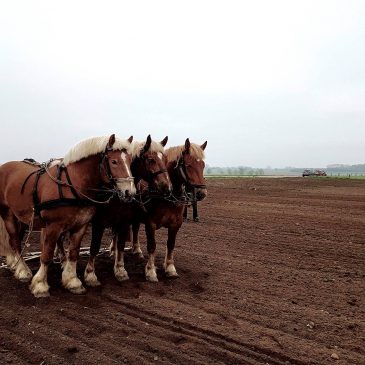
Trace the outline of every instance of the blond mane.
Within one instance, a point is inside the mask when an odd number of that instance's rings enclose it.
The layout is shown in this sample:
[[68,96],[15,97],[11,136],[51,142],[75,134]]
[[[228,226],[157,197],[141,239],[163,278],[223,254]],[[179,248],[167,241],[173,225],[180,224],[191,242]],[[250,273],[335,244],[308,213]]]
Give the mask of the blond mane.
[[[132,158],[133,159],[140,156],[142,149],[146,142],[147,141],[140,142],[134,141],[132,144],[131,150]],[[161,144],[161,143],[154,141],[152,141],[150,146],[149,151],[159,153],[157,152],[165,153],[164,147]]]
[[[64,165],[66,166],[70,164],[81,160],[82,159],[105,151],[107,144],[109,140],[110,136],[103,136],[99,137],[93,137],[79,142],[67,152],[63,160]],[[117,137],[116,138],[112,148],[114,151],[119,150],[126,149],[129,154],[130,152],[131,145],[128,140],[124,140]]]
[[[168,162],[176,161],[181,157],[184,150],[185,150],[185,145],[180,145],[182,146],[177,146],[168,148],[165,152]],[[205,156],[204,152],[199,145],[195,144],[196,143],[191,143],[190,146],[190,154],[197,159],[205,160]]]

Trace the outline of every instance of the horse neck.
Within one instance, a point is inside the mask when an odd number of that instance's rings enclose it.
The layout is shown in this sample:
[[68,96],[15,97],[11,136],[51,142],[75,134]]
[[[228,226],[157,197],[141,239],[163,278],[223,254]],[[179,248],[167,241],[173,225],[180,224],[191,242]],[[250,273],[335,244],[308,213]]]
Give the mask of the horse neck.
[[67,168],[72,184],[72,185],[76,187],[85,193],[89,189],[95,188],[101,185],[102,181],[101,179],[99,167],[100,157],[99,155],[93,155],[76,162],[69,164]]
[[134,177],[135,183],[136,184],[142,179],[143,179],[142,169],[141,166],[140,159],[139,157],[135,157],[132,161],[131,164],[131,168],[132,176]]
[[170,161],[172,162],[168,162],[166,167],[167,167],[168,172],[171,182],[173,188],[173,192],[175,195],[179,195],[182,193],[182,189],[184,182],[180,176],[177,169],[176,168],[177,161]]

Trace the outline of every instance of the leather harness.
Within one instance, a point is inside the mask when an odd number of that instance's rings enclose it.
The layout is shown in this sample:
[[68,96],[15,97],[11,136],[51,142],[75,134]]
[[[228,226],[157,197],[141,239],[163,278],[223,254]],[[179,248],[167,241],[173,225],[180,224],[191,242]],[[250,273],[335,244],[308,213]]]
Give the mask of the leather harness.
[[[40,215],[41,211],[60,207],[71,206],[84,207],[93,205],[93,201],[89,199],[83,199],[81,198],[72,184],[67,168],[63,163],[57,164],[56,182],[58,186],[59,198],[50,200],[41,203],[38,196],[38,183],[41,176],[46,172],[50,165],[54,160],[52,159],[45,163],[40,164],[32,159],[25,159],[23,162],[39,167],[39,169],[29,174],[22,185],[21,194],[23,194],[25,186],[31,176],[36,175],[32,191],[32,194],[35,214]],[[107,153],[110,149],[106,148],[104,152],[101,155],[101,160],[99,164],[99,172],[104,169],[107,176],[112,185],[116,187],[116,180],[111,173],[110,167],[107,161],[108,158]],[[67,185],[70,189],[74,197],[75,198],[65,198],[62,189],[62,181],[61,179],[64,172],[67,181]]]
[[184,158],[183,156],[179,158],[175,167],[177,169],[180,174],[185,186],[189,189],[191,189],[194,193],[195,195],[195,189],[205,189],[207,185],[203,184],[194,184],[189,181],[189,177],[187,172],[186,167],[184,160]]

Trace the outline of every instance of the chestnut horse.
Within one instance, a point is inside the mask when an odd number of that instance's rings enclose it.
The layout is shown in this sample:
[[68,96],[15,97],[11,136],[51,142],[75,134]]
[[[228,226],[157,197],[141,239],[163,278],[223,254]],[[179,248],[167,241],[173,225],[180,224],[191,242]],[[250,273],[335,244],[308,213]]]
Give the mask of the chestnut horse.
[[[178,277],[174,262],[174,258],[173,253],[177,234],[183,222],[183,213],[184,207],[189,199],[189,197],[185,191],[194,189],[197,202],[206,198],[207,192],[203,172],[205,166],[204,159],[204,151],[207,145],[207,141],[201,145],[193,144],[187,138],[183,146],[172,147],[166,150],[167,162],[167,169],[172,183],[173,189],[172,195],[168,198],[157,197],[148,200],[144,205],[144,210],[140,209],[137,219],[132,223],[133,239],[133,253],[138,254],[143,257],[138,238],[140,223],[144,223],[146,232],[147,240],[148,261],[145,268],[145,274],[148,281],[154,282],[158,281],[155,264],[155,254],[156,248],[155,231],[163,227],[168,229],[168,233],[167,248],[164,263],[164,267],[166,276],[171,278]],[[122,239],[126,239],[129,233],[129,229],[123,233]],[[118,242],[118,248],[125,245]],[[113,244],[115,248],[115,237]]]
[[21,161],[12,161],[0,166],[0,239],[0,254],[6,254],[15,269],[15,276],[22,281],[29,281],[33,275],[21,256],[21,240],[26,226],[42,228],[41,241],[42,252],[40,259],[40,268],[32,280],[30,288],[35,297],[49,296],[49,286],[47,280],[48,265],[52,260],[56,243],[62,234],[69,232],[70,236],[70,246],[68,258],[62,273],[62,285],[73,293],[82,294],[85,290],[76,274],[76,267],[81,241],[89,222],[92,218],[96,209],[94,205],[101,202],[97,200],[97,192],[104,186],[111,192],[117,193],[121,198],[130,199],[135,193],[135,187],[130,170],[131,157],[130,153],[132,138],[126,140],[116,139],[114,134],[109,137],[97,137],[84,140],[73,147],[59,163],[45,164],[41,167]]
[[[108,205],[98,207],[95,215],[92,221],[92,237],[90,251],[90,257],[84,273],[85,283],[90,286],[96,286],[100,284],[95,273],[95,257],[99,251],[103,232],[106,227],[112,227],[113,233],[117,235],[118,239],[115,254],[114,274],[118,281],[123,281],[129,279],[128,275],[124,267],[124,248],[129,228],[138,213],[140,208],[138,203],[122,203],[116,199],[112,199]],[[169,137],[165,137],[160,143],[152,141],[150,136],[148,136],[146,142],[138,143],[135,142],[132,150],[132,159],[131,168],[137,187],[142,179],[148,183],[148,187],[150,194],[164,196],[170,196],[172,187],[166,167],[166,159],[164,155],[164,148]]]

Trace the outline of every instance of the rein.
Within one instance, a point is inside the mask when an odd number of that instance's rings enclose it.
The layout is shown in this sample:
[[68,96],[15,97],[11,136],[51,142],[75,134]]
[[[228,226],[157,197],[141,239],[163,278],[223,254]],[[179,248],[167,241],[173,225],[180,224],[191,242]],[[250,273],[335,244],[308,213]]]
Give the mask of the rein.
[[204,189],[206,188],[206,184],[194,184],[190,182],[186,168],[186,166],[184,162],[184,158],[182,157],[180,157],[176,164],[175,168],[180,174],[180,175],[184,182],[184,185],[189,188],[192,188],[193,190],[201,188]]
[[[83,196],[85,199],[93,203],[100,204],[108,204],[113,196],[104,201],[100,201],[93,199],[85,194],[80,190],[74,186],[70,180],[69,181],[68,172],[66,176],[68,180],[68,182],[67,182],[60,180],[51,175],[48,168],[45,168],[45,171],[47,174],[51,179],[53,181],[60,187],[62,186],[69,187],[73,193],[75,195],[74,191],[75,192],[79,195]],[[114,192],[114,189],[88,189],[86,190],[104,192]],[[66,172],[67,168],[63,165],[61,165],[63,170]],[[75,196],[77,200],[77,199],[82,200]],[[74,199],[68,199],[71,200],[76,200]],[[67,198],[62,198],[65,199]]]

